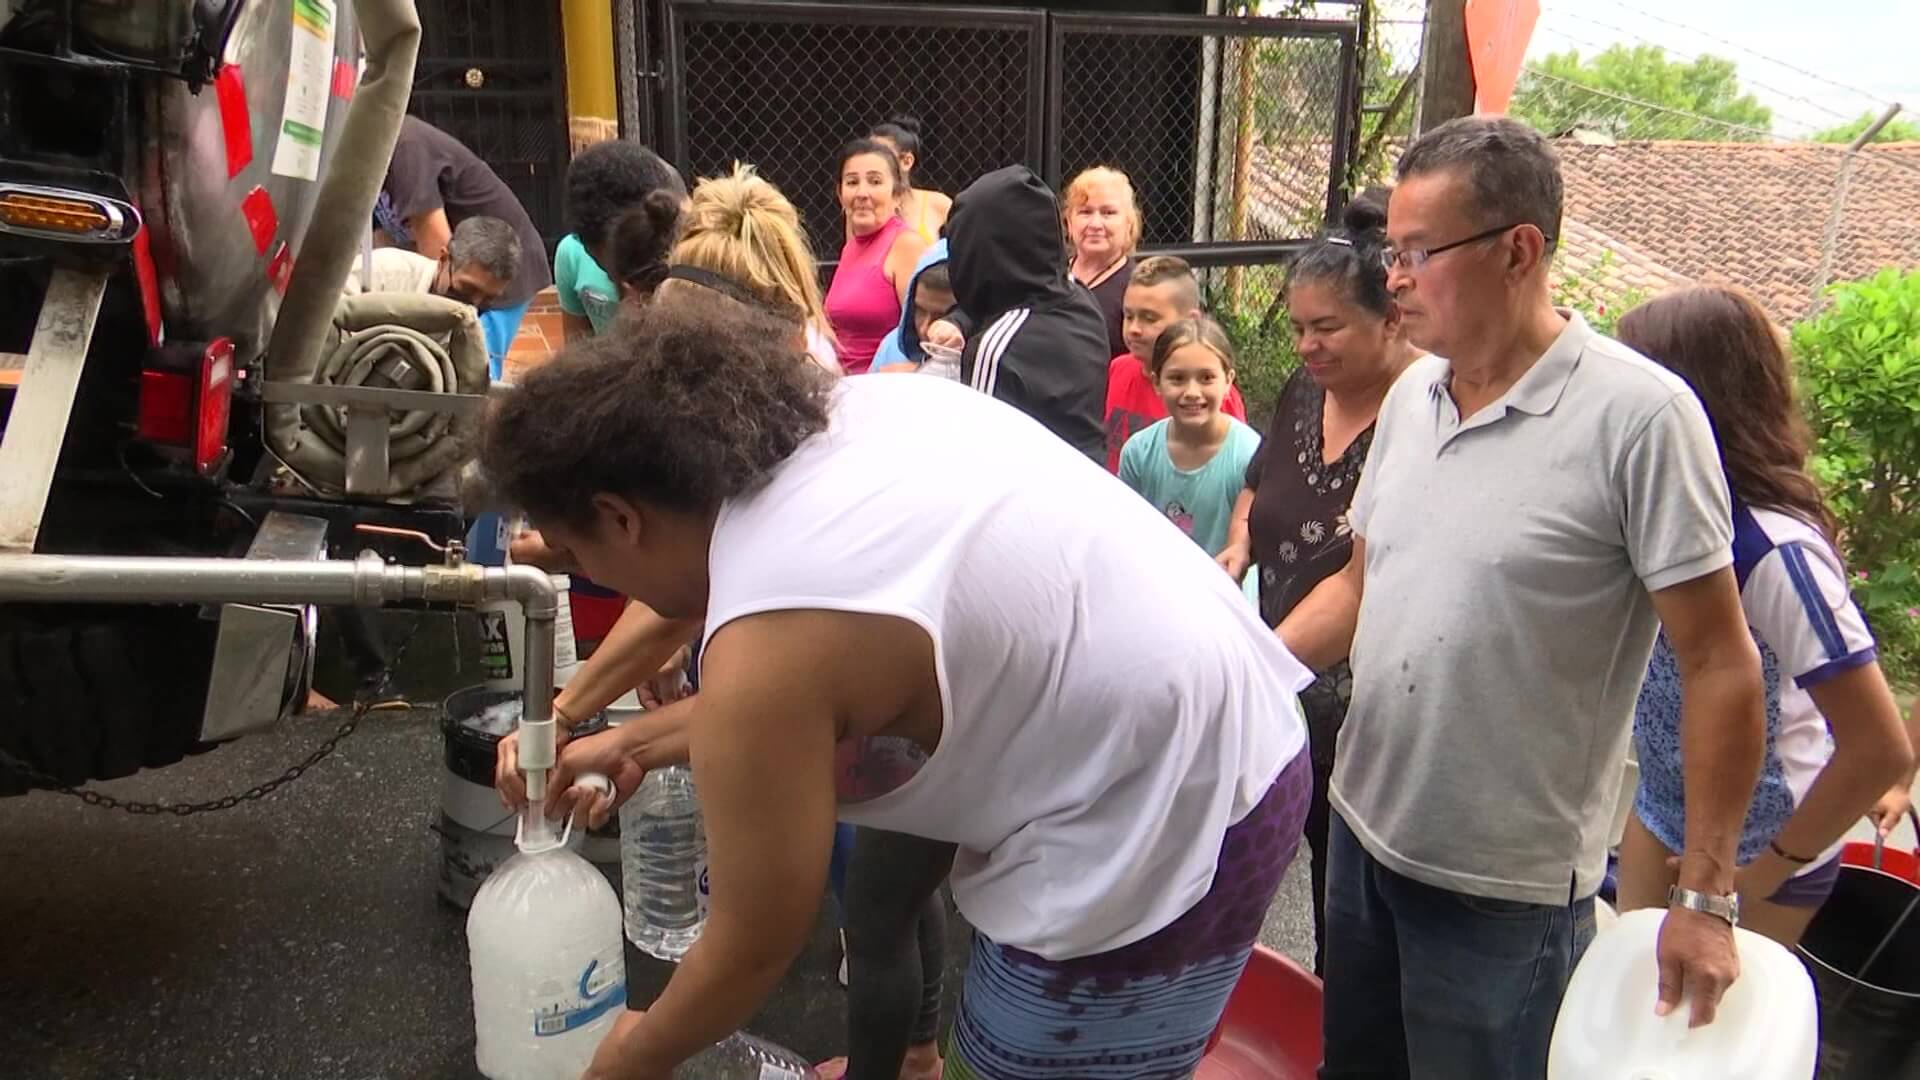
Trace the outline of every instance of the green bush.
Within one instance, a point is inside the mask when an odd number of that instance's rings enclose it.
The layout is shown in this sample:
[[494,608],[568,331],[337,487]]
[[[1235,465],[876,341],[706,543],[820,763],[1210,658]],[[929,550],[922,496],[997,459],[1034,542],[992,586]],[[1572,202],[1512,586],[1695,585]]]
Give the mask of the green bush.
[[1246,404],[1248,423],[1264,433],[1283,385],[1300,364],[1282,297],[1283,268],[1276,266],[1246,267],[1236,298],[1226,284],[1225,275],[1217,275],[1210,284],[1206,307],[1234,344],[1238,362],[1236,379]]
[[1799,369],[1801,395],[1817,440],[1813,467],[1840,522],[1845,556],[1856,573],[1855,596],[1872,623],[1890,673],[1905,682],[1920,674],[1920,521],[1914,515],[1920,508],[1920,270],[1901,273],[1888,268],[1871,279],[1838,285],[1827,291],[1827,307],[1792,327],[1791,343]]

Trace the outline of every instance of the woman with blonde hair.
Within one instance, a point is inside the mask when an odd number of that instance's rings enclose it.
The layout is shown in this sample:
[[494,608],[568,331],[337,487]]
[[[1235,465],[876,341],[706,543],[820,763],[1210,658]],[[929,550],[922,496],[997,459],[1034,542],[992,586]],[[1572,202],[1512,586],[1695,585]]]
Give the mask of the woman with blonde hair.
[[790,315],[804,326],[808,356],[836,374],[841,370],[818,283],[818,268],[795,206],[750,165],[736,164],[729,175],[703,179],[696,185],[680,220],[679,239],[673,247],[662,287],[669,290],[702,286],[741,294],[736,299],[750,299]]
[[1106,165],[1082,170],[1065,188],[1062,199],[1064,232],[1071,249],[1071,276],[1094,294],[1108,328],[1109,355],[1116,356],[1127,351],[1123,330],[1124,319],[1123,300],[1131,279],[1135,253],[1142,235],[1142,219],[1128,174]]

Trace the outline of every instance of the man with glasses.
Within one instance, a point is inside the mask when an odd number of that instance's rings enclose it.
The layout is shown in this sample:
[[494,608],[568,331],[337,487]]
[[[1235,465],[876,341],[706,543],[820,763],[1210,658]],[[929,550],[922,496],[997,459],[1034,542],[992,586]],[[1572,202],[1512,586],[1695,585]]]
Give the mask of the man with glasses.
[[1705,411],[1679,378],[1551,305],[1547,272],[1563,206],[1557,158],[1537,132],[1507,119],[1467,117],[1424,134],[1403,156],[1389,210],[1387,270],[1411,342],[1431,354],[1414,362],[1388,393],[1350,513],[1353,559],[1297,607],[1278,631],[1298,657],[1321,669],[1350,654],[1356,687],[1332,782],[1323,1078],[1398,1077],[1536,1080],[1544,1074],[1552,1026],[1571,971],[1590,938],[1634,704],[1657,629],[1663,624],[1685,676],[1686,850],[1659,946],[1659,1010],[1690,1007],[1692,1024],[1706,1023],[1738,968],[1733,944],[1735,844],[1762,758],[1762,676],[1731,568],[1731,508]]

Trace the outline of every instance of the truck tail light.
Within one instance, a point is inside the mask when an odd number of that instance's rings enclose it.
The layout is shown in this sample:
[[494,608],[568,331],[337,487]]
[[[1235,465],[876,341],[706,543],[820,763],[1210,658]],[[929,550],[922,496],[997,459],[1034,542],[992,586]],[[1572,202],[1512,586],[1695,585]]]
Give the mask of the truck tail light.
[[20,187],[0,188],[0,223],[21,230],[48,235],[62,235],[95,238],[118,237],[129,218],[110,202],[78,194]]
[[204,475],[215,471],[225,454],[235,372],[233,368],[234,347],[230,339],[218,338],[199,354],[198,364],[144,369],[141,376],[137,430],[141,439],[190,454],[195,470]]

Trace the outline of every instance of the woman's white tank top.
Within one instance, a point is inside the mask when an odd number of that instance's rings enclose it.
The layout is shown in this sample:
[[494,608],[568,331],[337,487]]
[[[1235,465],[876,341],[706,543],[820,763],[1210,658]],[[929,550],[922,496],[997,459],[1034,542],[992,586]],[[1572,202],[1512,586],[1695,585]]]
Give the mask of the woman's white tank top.
[[843,820],[958,844],[950,886],[961,912],[989,939],[1055,960],[1088,955],[1131,944],[1170,924],[1207,893],[1223,833],[1252,809],[1306,741],[1296,695],[1312,678],[1261,622],[1237,586],[1173,524],[1097,465],[1013,408],[946,380],[899,375],[842,381],[833,389],[830,429],[808,441],[759,488],[722,506],[712,537],[707,633],[743,616],[775,610],[830,609],[889,615],[917,624],[932,638],[945,720],[938,748],[917,774],[890,794],[841,808]]

